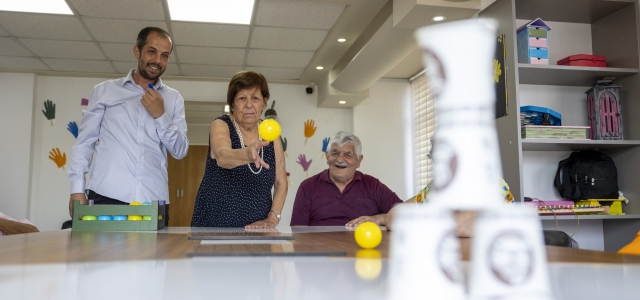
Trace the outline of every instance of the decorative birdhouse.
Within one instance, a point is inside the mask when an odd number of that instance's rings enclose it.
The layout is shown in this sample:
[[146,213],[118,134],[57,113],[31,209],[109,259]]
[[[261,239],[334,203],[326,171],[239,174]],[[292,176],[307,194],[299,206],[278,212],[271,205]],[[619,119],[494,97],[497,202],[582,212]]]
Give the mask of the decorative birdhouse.
[[587,96],[588,113],[590,129],[591,139],[596,140],[623,140],[623,129],[621,117],[620,94],[620,86],[612,85],[601,85],[597,84],[586,92]]
[[517,29],[518,62],[521,63],[548,65],[549,58],[548,41],[548,33],[551,29],[544,21],[538,18],[524,25]]

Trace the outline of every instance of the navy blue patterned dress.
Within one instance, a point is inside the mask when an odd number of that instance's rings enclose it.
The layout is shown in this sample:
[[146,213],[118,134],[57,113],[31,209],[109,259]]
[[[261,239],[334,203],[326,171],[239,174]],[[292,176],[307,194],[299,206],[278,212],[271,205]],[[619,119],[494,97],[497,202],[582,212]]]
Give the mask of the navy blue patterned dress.
[[[219,167],[216,160],[211,158],[211,144],[208,152],[205,173],[197,194],[191,226],[196,227],[241,227],[266,218],[271,209],[272,201],[272,195],[271,191],[275,181],[276,164],[274,146],[271,142],[264,150],[263,160],[269,165],[270,169],[263,168],[259,174],[254,174],[249,170],[247,165],[242,165],[229,170]],[[242,149],[240,139],[229,116],[225,115],[218,118],[226,122],[229,128],[232,149]],[[257,170],[252,162],[252,170]]]

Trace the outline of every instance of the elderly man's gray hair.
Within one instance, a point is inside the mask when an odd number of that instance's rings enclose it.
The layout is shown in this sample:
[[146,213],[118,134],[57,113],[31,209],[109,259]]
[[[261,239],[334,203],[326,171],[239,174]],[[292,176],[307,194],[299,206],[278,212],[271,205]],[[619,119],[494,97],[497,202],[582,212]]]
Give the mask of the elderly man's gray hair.
[[346,143],[350,143],[354,146],[358,160],[362,155],[362,151],[361,153],[362,147],[361,142],[359,138],[353,134],[342,131],[338,131],[333,137],[331,141],[332,144],[336,144],[340,147],[344,146]]

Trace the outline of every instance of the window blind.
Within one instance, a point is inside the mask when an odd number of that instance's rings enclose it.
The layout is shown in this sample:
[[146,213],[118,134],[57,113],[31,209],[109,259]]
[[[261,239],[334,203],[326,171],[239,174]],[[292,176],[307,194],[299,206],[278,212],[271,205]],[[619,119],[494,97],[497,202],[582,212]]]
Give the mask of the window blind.
[[411,87],[413,100],[414,128],[413,127],[414,163],[415,192],[417,192],[424,188],[432,179],[432,163],[429,154],[431,150],[431,139],[436,127],[436,114],[434,104],[434,98],[426,75],[424,73],[416,77],[411,81]]

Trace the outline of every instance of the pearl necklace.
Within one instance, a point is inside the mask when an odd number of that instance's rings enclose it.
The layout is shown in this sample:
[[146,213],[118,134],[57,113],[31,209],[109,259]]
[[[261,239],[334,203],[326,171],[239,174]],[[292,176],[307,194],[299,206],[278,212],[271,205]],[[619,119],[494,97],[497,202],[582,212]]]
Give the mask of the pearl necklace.
[[[243,150],[245,147],[245,145],[243,141],[243,137],[241,133],[240,129],[234,118],[232,118],[233,124],[239,138],[240,139],[241,147]],[[252,173],[257,175],[258,174],[262,171],[262,164],[258,170],[259,171],[254,171],[251,166],[251,163],[247,164],[247,165],[249,169]],[[264,155],[263,157],[264,151],[263,147],[261,147],[260,150],[260,154],[262,161],[264,157]],[[262,139],[259,135],[259,140],[263,140]]]

